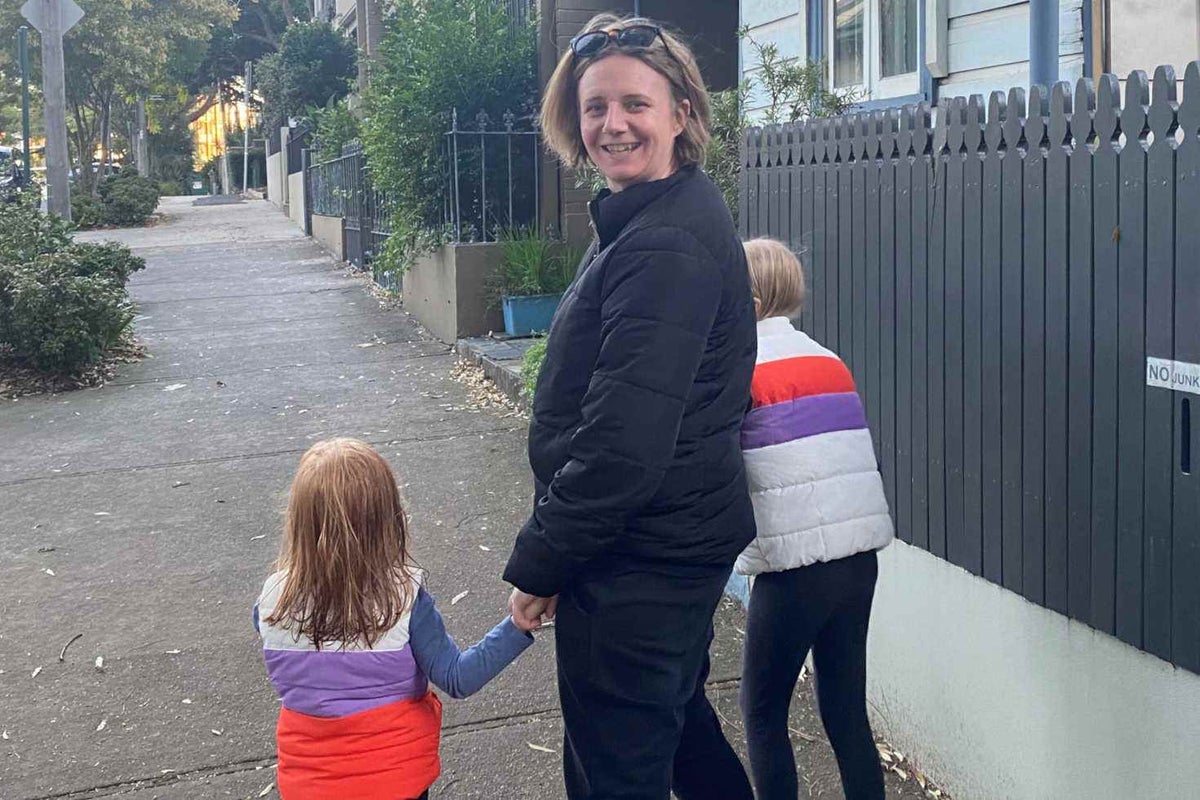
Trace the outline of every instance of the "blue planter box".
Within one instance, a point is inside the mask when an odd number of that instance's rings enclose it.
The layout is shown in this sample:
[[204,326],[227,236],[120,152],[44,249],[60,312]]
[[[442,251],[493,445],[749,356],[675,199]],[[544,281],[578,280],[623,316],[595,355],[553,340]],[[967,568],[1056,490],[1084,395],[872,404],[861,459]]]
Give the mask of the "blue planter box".
[[503,313],[506,333],[511,336],[526,336],[536,333],[543,333],[549,330],[554,315],[562,296],[561,294],[549,294],[545,295],[519,296],[502,296]]

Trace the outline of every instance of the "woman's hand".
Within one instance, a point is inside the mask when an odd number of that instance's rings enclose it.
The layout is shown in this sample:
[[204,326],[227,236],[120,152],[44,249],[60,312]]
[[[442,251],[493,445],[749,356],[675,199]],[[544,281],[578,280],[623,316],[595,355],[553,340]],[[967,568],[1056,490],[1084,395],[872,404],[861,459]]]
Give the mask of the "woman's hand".
[[523,631],[531,631],[539,629],[543,624],[543,620],[553,620],[556,612],[558,597],[543,598],[528,594],[518,589],[514,589],[509,599],[509,610],[515,625]]

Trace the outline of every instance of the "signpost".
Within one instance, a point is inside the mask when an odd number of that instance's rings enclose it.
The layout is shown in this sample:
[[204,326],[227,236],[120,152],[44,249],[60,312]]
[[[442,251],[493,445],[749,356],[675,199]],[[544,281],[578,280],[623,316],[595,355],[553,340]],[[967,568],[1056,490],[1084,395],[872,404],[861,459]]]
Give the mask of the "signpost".
[[[43,88],[45,111],[46,143],[45,154],[48,190],[48,209],[67,221],[71,220],[69,173],[69,157],[66,126],[65,73],[63,50],[63,35],[82,19],[84,12],[73,0],[28,0],[21,8],[22,15],[40,32],[43,67]],[[80,154],[82,168],[91,169],[90,154]]]
[[243,109],[244,138],[243,157],[243,170],[242,193],[244,197],[248,187],[248,176],[250,129],[249,117],[252,71],[252,62],[248,60],[245,63],[245,69]]
[[21,26],[18,32],[19,44],[19,56],[22,84],[22,124],[23,154],[25,166],[25,186],[30,185],[32,180],[31,161],[30,126],[29,70],[27,40],[28,26]]

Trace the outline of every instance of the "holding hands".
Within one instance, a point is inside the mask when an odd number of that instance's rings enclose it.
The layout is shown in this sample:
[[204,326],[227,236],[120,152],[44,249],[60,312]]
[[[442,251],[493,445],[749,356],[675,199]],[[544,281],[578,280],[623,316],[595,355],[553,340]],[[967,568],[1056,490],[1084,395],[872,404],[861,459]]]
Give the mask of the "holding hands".
[[558,601],[557,595],[549,598],[539,597],[525,593],[519,589],[514,589],[509,599],[509,611],[512,617],[514,625],[522,631],[532,631],[540,629],[544,623],[554,619]]

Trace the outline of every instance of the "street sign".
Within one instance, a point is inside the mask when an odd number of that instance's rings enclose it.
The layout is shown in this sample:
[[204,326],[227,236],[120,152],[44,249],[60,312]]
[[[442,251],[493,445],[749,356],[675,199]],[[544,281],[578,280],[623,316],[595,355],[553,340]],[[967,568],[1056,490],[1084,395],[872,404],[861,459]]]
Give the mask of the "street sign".
[[[48,19],[48,3],[44,0],[28,0],[21,8],[22,15],[40,32],[45,32]],[[77,24],[84,17],[84,11],[72,0],[59,0],[61,25],[59,29],[60,33],[64,34]]]

